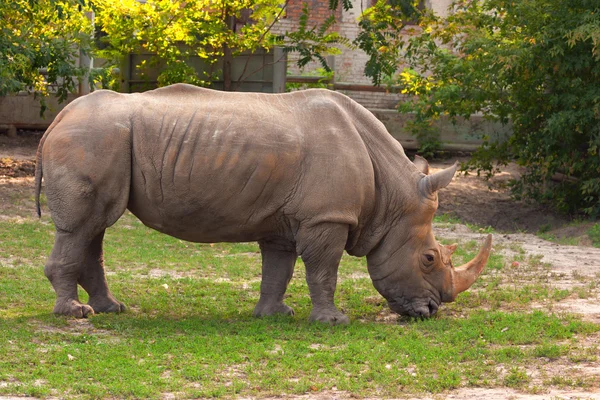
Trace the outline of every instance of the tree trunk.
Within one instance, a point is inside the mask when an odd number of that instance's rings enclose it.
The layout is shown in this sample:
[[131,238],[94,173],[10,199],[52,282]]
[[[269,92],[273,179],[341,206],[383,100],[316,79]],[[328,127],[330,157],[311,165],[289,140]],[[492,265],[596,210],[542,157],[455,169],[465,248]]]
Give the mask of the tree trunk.
[[232,54],[230,48],[225,43],[223,46],[223,82],[224,86],[223,87],[224,91],[232,91],[232,79],[231,72],[232,58]]
[[[224,85],[223,89],[226,91],[233,91],[232,78],[231,72],[232,70],[232,65],[233,59],[231,50],[227,44],[228,43],[223,43],[223,77]],[[235,32],[235,16],[229,15],[228,16],[227,9],[226,10],[225,20],[228,26],[231,31]]]

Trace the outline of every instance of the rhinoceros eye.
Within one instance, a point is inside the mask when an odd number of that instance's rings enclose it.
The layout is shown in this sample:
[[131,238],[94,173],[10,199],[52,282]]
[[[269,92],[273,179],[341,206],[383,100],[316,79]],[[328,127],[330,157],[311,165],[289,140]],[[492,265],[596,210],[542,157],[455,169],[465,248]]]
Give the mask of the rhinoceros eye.
[[422,258],[424,266],[429,267],[431,267],[434,263],[435,258],[433,254],[429,253],[425,253]]

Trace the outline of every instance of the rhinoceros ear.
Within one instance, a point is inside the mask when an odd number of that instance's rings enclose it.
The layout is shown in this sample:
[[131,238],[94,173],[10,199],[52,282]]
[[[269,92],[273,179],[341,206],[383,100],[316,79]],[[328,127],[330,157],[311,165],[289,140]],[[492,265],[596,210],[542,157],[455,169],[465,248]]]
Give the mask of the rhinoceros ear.
[[452,166],[447,168],[430,175],[424,176],[419,182],[419,188],[423,194],[427,197],[431,197],[436,192],[440,189],[446,187],[450,183],[456,172],[458,167],[458,161]]
[[429,165],[426,159],[416,154],[413,162],[419,171],[426,175],[430,174],[429,173]]

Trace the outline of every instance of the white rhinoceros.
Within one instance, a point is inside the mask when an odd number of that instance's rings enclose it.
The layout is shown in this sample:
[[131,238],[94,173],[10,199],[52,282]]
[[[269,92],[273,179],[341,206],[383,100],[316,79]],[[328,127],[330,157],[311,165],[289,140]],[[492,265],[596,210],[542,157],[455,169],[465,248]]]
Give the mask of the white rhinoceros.
[[[437,191],[450,183],[457,166],[429,175],[427,161],[410,162],[400,145],[371,113],[345,95],[325,90],[308,90],[285,94],[229,93],[179,84],[143,93],[123,94],[100,90],[69,103],[47,130],[39,145],[35,178],[38,213],[42,174],[49,208],[56,226],[55,244],[44,269],[57,294],[54,313],[83,317],[96,312],[120,312],[125,308],[109,291],[105,277],[102,245],[105,229],[115,223],[127,208],[147,226],[169,235],[191,242],[223,242],[258,241],[262,255],[262,284],[254,315],[293,314],[293,310],[282,301],[298,255],[304,260],[313,308],[309,319],[332,323],[348,323],[348,318],[333,305],[338,266],[344,249],[353,256],[367,256],[368,271],[377,290],[387,299],[392,311],[413,316],[431,316],[442,302],[449,302],[472,285],[487,262],[491,247],[490,235],[473,261],[454,269],[449,258],[456,246],[439,246],[432,233],[432,219],[437,207]],[[77,283],[89,293],[89,304],[83,304],[78,300]]]

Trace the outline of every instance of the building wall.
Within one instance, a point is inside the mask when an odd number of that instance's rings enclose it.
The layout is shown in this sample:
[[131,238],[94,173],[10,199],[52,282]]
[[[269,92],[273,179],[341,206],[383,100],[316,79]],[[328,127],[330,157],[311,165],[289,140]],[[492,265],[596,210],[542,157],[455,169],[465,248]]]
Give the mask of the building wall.
[[[335,81],[339,82],[366,85],[372,85],[371,80],[363,74],[368,57],[361,49],[349,49],[344,46],[340,45],[341,54],[335,55],[331,66],[335,72]],[[336,18],[338,22],[334,29],[343,36],[351,40],[355,39],[359,32],[358,19],[364,10],[372,4],[374,0],[352,0],[352,9],[344,12],[340,6],[336,12]],[[366,92],[358,91],[341,91],[368,108],[395,108],[397,103],[402,99],[402,95],[395,93]],[[289,0],[286,18],[279,23],[274,31],[278,32],[292,31],[297,27],[302,8],[302,0]],[[309,26],[322,23],[329,17],[328,0],[309,0],[310,13]],[[301,70],[296,65],[298,54],[288,54],[288,72],[292,75],[299,75],[303,74],[314,75],[316,70],[322,66],[314,61]],[[426,0],[425,5],[439,15],[444,16],[448,14],[448,8],[453,0]]]
[[[320,24],[328,18],[331,13],[328,6],[329,2],[326,0],[290,0],[288,3],[287,8],[283,17],[283,21],[289,21],[293,23],[297,23],[302,13],[303,4],[306,2],[310,10],[309,25]],[[340,18],[342,13],[340,7],[335,11],[337,20]]]
[[427,6],[434,11],[435,14],[439,16],[444,17],[448,16],[450,12],[450,7],[452,3],[453,0],[428,0],[427,2]]

